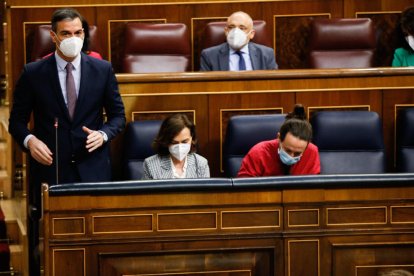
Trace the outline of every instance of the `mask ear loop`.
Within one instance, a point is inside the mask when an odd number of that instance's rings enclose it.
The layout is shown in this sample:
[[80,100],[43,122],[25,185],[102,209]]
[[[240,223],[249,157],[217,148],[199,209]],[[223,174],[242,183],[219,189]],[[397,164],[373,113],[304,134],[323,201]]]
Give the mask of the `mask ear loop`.
[[61,42],[61,40],[59,39],[57,34],[53,31],[51,32],[56,36],[54,37],[58,40],[57,41]]
[[55,35],[55,39],[59,42],[59,45],[58,44],[58,43],[55,43],[56,47],[61,51],[60,46],[59,47],[60,43],[63,42],[58,38],[57,34],[53,31],[51,32]]

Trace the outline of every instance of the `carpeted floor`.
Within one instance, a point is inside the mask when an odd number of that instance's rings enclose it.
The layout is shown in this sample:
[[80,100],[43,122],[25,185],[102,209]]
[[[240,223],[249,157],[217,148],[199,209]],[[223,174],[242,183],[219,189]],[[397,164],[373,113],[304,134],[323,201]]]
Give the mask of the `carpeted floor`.
[[0,272],[9,270],[10,260],[10,251],[8,242],[7,237],[5,218],[3,213],[1,209],[0,210]]

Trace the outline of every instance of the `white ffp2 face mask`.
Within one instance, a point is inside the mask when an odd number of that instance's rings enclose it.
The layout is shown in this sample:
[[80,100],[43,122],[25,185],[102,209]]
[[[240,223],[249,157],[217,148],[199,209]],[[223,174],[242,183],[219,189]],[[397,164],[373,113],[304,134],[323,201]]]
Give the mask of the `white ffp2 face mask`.
[[172,156],[178,160],[181,161],[186,157],[189,152],[191,148],[191,144],[189,143],[178,143],[180,144],[176,144],[169,146],[169,151]]
[[61,41],[59,46],[58,47],[63,54],[67,57],[73,58],[74,57],[78,56],[82,49],[83,43],[83,39],[79,37],[73,36],[72,36]]
[[406,36],[405,38],[407,42],[413,51],[414,49],[414,37],[411,35]]
[[233,28],[227,35],[227,41],[231,48],[235,50],[238,50],[248,43],[248,34],[247,34],[240,29],[238,28]]

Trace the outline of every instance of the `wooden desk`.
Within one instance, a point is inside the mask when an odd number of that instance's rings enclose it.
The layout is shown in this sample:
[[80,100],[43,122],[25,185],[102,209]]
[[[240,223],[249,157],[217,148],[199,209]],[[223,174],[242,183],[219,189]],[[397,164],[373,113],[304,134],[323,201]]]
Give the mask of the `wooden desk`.
[[414,174],[396,174],[389,175],[319,176],[242,179],[217,179],[205,180],[149,181],[63,185],[51,187],[44,186],[43,197],[44,208],[43,219],[44,227],[45,275],[257,275],[289,275],[328,276],[371,275],[397,268],[414,272]]

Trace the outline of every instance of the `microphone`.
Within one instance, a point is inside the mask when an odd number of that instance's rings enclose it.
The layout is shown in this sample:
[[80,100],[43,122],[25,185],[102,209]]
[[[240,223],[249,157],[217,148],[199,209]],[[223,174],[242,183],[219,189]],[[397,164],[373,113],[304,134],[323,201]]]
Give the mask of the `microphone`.
[[59,184],[59,168],[58,161],[59,163],[58,139],[58,119],[56,116],[54,121],[55,133],[55,148],[56,154],[55,159],[56,167],[55,165],[56,173],[56,185]]

